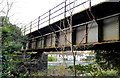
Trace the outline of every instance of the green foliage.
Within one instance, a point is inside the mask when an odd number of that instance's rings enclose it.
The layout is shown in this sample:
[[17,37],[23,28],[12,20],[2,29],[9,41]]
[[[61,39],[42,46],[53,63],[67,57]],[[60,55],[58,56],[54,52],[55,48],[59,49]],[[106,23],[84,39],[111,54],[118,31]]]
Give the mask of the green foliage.
[[55,76],[72,76],[72,72],[68,69],[66,69],[62,64],[59,66],[54,66],[54,68],[49,68],[47,74],[48,76],[52,76],[50,75]]
[[119,71],[114,70],[110,70],[104,71],[105,70],[102,71],[104,76],[116,76],[117,78],[118,74],[117,72]]
[[59,67],[60,66],[56,66],[48,65],[48,69],[54,69]]
[[118,50],[98,50],[94,51],[96,52],[96,61],[100,66],[103,70],[106,70],[111,69],[109,70],[114,69],[116,70],[116,68],[119,72],[120,70],[120,51]]
[[50,57],[49,55],[48,60],[48,61],[52,61],[50,62],[55,61],[55,57]]
[[0,17],[0,23],[1,21],[0,25],[1,37],[1,41],[0,43],[3,45],[0,47],[2,50],[2,77],[12,76],[13,75],[14,77],[15,73],[18,78],[19,74],[18,67],[17,67],[19,62],[21,61],[18,59],[18,55],[15,53],[21,50],[22,44],[24,42],[23,38],[25,37],[22,35],[21,29],[15,25],[13,25],[10,23],[8,18],[4,17]]
[[[98,70],[96,66],[91,64],[86,65],[82,65],[78,64],[80,65],[75,65],[76,70],[77,72],[82,74],[89,73],[93,73],[94,71],[94,74],[91,74],[92,76],[97,74],[98,72]],[[72,66],[67,67],[73,71],[73,66]]]
[[[101,77],[106,76],[114,76],[118,77],[118,71],[114,70],[106,70],[106,71],[101,68],[100,68],[98,64],[94,64],[82,65],[78,64],[80,65],[75,65],[75,66],[77,73],[78,76],[81,74],[85,76],[99,77],[97,76]],[[68,68],[73,71],[73,66],[69,66]]]

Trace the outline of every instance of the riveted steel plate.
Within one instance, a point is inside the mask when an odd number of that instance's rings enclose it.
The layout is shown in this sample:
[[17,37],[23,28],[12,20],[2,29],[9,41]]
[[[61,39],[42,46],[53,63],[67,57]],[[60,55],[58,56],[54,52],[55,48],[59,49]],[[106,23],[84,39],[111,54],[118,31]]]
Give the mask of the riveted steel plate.
[[92,23],[88,24],[88,43],[94,42],[98,42],[98,26],[96,22],[95,21],[92,25]]
[[104,41],[109,40],[119,40],[119,21],[118,16],[114,17],[113,17],[106,19],[103,20],[103,39]]
[[84,26],[79,26],[81,27],[77,27],[76,32],[76,44],[80,44],[80,41],[82,43],[86,43],[86,35],[85,37],[86,31],[86,27]]

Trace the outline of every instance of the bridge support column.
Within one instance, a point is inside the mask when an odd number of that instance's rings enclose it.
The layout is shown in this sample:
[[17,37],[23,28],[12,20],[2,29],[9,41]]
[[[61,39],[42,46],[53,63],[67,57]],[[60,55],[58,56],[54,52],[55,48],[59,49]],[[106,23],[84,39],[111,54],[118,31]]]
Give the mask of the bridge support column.
[[43,73],[47,74],[47,68],[48,62],[47,64],[48,59],[48,55],[42,52],[36,52],[38,53],[34,52],[30,52],[32,53],[25,53],[25,58],[24,59],[30,58],[28,59],[30,60],[24,61],[24,64],[26,65],[24,65],[29,73],[30,73],[31,77],[33,73],[40,72],[45,72]]
[[47,70],[48,60],[48,55],[44,53],[42,53],[38,55],[38,65],[37,69],[40,71],[46,71]]
[[46,72],[47,70],[47,62],[48,58],[47,54],[46,54],[42,52],[39,52],[35,54],[31,54],[31,63],[29,64],[31,64],[29,68],[31,74],[31,72],[43,72],[48,73]]

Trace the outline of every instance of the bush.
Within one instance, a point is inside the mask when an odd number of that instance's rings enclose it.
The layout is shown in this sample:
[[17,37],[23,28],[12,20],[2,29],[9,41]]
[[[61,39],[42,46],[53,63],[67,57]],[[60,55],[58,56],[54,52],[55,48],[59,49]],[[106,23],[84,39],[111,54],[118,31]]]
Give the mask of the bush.
[[55,57],[50,57],[49,55],[48,60],[49,61],[55,61]]
[[20,52],[21,51],[22,43],[26,41],[23,40],[24,36],[22,34],[21,29],[15,25],[11,24],[9,21],[8,16],[7,18],[3,16],[4,17],[0,16],[0,19],[3,19],[1,20],[0,21],[1,22],[3,23],[0,23],[0,36],[2,37],[2,41],[0,38],[0,42],[1,46],[0,49],[3,51],[0,51],[1,56],[0,54],[0,56],[2,60],[2,66],[1,64],[0,69],[2,69],[2,73],[1,71],[0,74],[3,78],[7,78],[13,76],[19,77],[21,73],[22,74],[25,74],[20,72],[19,71],[20,68],[18,64],[22,61],[20,60],[19,59],[19,55],[18,57],[17,52]]
[[[117,77],[118,75],[118,71],[116,70],[108,70],[110,69],[106,70],[106,71],[101,68],[98,68],[100,67],[96,64],[80,65],[79,63],[79,65],[75,65],[75,66],[77,73],[78,77],[79,75],[90,76],[94,77],[97,76],[95,77],[99,76],[97,77],[105,76],[110,77],[108,76],[113,76]],[[73,66],[69,66],[68,68],[72,70],[70,71],[73,71]]]

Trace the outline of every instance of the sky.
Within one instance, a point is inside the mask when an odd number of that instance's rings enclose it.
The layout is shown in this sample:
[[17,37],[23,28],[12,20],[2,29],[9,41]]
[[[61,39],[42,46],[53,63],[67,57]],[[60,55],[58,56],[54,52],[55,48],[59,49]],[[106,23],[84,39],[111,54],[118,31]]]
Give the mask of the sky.
[[[8,1],[9,3],[9,4],[13,1],[15,1],[14,2],[8,16],[10,17],[10,20],[12,23],[20,25],[21,22],[21,25],[24,25],[28,23],[36,18],[40,15],[47,11],[51,8],[53,7],[62,1],[64,0],[9,0]],[[7,0],[5,0],[3,5],[1,6],[5,6],[7,3],[6,2]],[[4,7],[0,7],[1,8],[2,8]]]
[[[39,16],[46,12],[50,9],[54,7],[63,1],[65,0],[4,0],[2,3],[2,5],[0,5],[0,9],[2,9],[7,3],[6,1],[10,2],[9,3],[9,5],[12,1],[13,3],[11,10],[10,10],[8,15],[11,23],[16,24],[20,27],[21,27],[29,23],[33,20],[37,18],[39,17],[37,16]],[[94,4],[98,2],[105,1],[103,0],[92,0],[92,4]],[[83,8],[87,8],[89,4],[85,4],[84,6],[86,6]],[[81,2],[79,1],[83,2],[81,1],[87,1],[85,0],[77,0],[77,1]],[[4,12],[3,14],[1,13],[0,13],[1,14],[0,16],[4,15]],[[70,1],[74,1],[72,0],[67,0],[68,2]],[[0,0],[1,3],[2,0]],[[4,10],[7,11],[7,9]],[[76,3],[77,5],[77,2]]]

